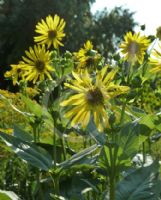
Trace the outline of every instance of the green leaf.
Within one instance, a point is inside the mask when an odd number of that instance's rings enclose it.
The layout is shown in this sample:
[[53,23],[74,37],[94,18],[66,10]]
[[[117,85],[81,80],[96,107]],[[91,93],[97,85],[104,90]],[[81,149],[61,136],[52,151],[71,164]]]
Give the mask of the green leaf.
[[139,119],[139,123],[142,124],[143,124],[150,128],[150,129],[154,129],[155,127],[154,121],[156,118],[156,116],[154,115],[145,115],[145,116]]
[[80,152],[74,155],[68,160],[61,163],[60,166],[63,169],[65,169],[70,167],[74,165],[81,164],[90,164],[89,161],[89,159],[86,159],[86,155],[87,156],[93,152],[98,148],[98,145],[96,144],[92,146],[88,148],[87,148]]
[[28,142],[26,142],[20,139],[10,135],[0,132],[0,135],[7,145],[12,147],[13,151],[22,159],[26,161],[32,165],[40,169],[47,171],[52,167],[52,160],[50,156],[47,151],[42,148]]
[[14,192],[10,191],[0,190],[0,200],[20,200],[20,199]]
[[9,196],[5,194],[0,192],[0,199],[3,200],[12,200]]
[[48,112],[46,107],[38,104],[37,102],[30,99],[31,98],[24,97],[26,96],[21,95],[21,99],[25,104],[31,115],[31,116],[35,117],[35,116],[39,118],[42,118],[45,122],[46,123],[50,126],[53,127],[53,119],[49,112]]
[[42,108],[37,102],[32,100],[29,98],[25,96],[21,95],[21,99],[26,105],[28,110],[32,113],[38,117],[41,117],[42,115]]
[[145,116],[146,114],[144,111],[137,107],[133,106],[127,106],[129,111],[131,112],[129,113],[132,113],[136,118]]
[[143,167],[138,169],[127,176],[123,180],[119,182],[116,188],[116,200],[159,200],[160,186],[160,180],[158,179],[158,175],[159,165],[157,161],[156,160],[153,164],[147,167]]
[[14,130],[13,135],[18,138],[24,140],[22,141],[26,141],[31,142],[33,139],[32,135],[28,133],[19,126],[15,125],[14,126]]
[[99,132],[98,131],[93,121],[94,120],[90,120],[89,124],[88,124],[87,128],[86,128],[89,133],[89,134],[98,144],[103,145],[104,145],[106,141],[105,134],[102,134]]
[[121,148],[120,155],[120,160],[132,157],[133,156],[137,153],[140,146],[147,138],[148,137],[140,134],[144,133],[150,131],[150,130],[147,126],[140,124],[136,122],[132,122],[134,123],[128,123],[124,125],[119,134],[119,136],[117,142],[118,146]]

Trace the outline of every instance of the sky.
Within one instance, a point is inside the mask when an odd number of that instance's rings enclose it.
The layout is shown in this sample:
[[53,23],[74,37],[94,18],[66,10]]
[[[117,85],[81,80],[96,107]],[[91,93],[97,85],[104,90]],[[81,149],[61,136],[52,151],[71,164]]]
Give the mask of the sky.
[[[161,13],[160,0],[117,0],[96,0],[96,4],[95,2],[92,6],[92,12],[94,13],[98,10],[102,10],[105,6],[109,10],[117,6],[121,6],[124,8],[128,8],[130,11],[135,12],[134,16],[133,16],[135,21],[139,23],[139,25],[141,25],[145,24],[146,26],[146,28],[144,32],[147,35],[151,35],[149,34],[155,35],[156,33],[156,27],[157,29],[160,25],[161,27]],[[136,27],[135,31],[139,31],[140,27]]]

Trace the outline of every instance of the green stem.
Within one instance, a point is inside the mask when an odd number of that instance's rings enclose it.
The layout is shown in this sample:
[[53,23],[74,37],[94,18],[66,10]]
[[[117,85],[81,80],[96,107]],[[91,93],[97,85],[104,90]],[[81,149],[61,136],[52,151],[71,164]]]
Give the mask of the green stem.
[[43,200],[43,193],[40,181],[40,173],[38,169],[36,173],[37,177],[37,183],[39,187],[39,194],[38,195],[40,200]]
[[59,181],[60,177],[59,174],[53,174],[53,176],[51,172],[49,172],[49,174],[53,183],[54,189],[54,193],[55,195],[59,195],[60,191],[59,186]]
[[58,195],[59,195],[59,175],[58,175],[56,176],[55,177],[55,189],[54,187],[55,191],[55,194]]
[[110,189],[110,200],[115,200],[115,188],[118,178],[119,171],[117,169],[117,161],[118,151],[118,147],[116,143],[117,137],[116,133],[113,133],[112,131],[112,144],[109,145],[109,149],[110,163],[110,173],[109,177]]
[[148,141],[149,149],[149,154],[151,154],[151,144],[150,137],[148,137]]
[[146,160],[146,152],[145,147],[145,143],[144,141],[142,145],[143,153],[143,164],[145,164]]
[[64,136],[62,136],[61,141],[62,148],[63,150],[63,155],[65,161],[66,159],[66,150],[65,145]]
[[109,177],[110,187],[110,200],[115,200],[115,175],[116,177],[115,170],[115,161],[111,145],[109,147],[110,158],[111,168],[111,172]]
[[110,200],[115,200],[115,182],[114,178],[110,178]]
[[127,101],[126,99],[124,103],[123,103],[121,112],[120,123],[121,125],[123,123],[125,114],[125,110],[127,102]]
[[37,140],[37,132],[35,124],[33,127],[33,131],[34,141],[36,144]]
[[56,164],[57,160],[56,149],[57,151],[56,146],[56,134],[55,121],[54,123],[54,127],[53,140],[53,148],[54,162],[54,169],[56,169]]

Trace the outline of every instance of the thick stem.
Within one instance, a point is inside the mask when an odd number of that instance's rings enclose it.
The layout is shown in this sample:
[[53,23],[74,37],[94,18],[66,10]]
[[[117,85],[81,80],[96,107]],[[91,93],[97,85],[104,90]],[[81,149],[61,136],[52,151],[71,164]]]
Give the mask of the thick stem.
[[37,176],[37,183],[39,187],[39,195],[38,195],[40,200],[43,200],[43,193],[40,181],[40,171],[38,169],[36,173],[38,174],[36,174]]
[[110,200],[115,200],[115,181],[114,177],[110,177]]
[[54,189],[56,190],[54,191],[56,195],[59,195],[59,176],[55,176],[55,181],[54,179],[55,183],[55,188]]
[[109,146],[110,160],[111,168],[111,172],[109,177],[110,187],[110,200],[115,200],[115,180],[116,174],[115,167],[116,161],[115,163],[116,158],[114,157],[117,155],[114,155],[112,150],[113,150],[111,146]]
[[66,159],[66,150],[65,145],[64,136],[62,136],[61,141],[62,148],[63,150],[63,155],[65,161]]
[[54,174],[50,172],[49,173],[49,174],[51,178],[54,188],[54,193],[55,195],[59,195],[60,194],[59,183],[59,178],[60,178],[59,174]]
[[146,160],[146,152],[145,147],[145,143],[144,141],[142,145],[143,155],[143,164],[145,164]]
[[110,164],[110,172],[109,177],[110,189],[109,193],[110,191],[110,200],[115,200],[115,187],[118,180],[119,174],[119,170],[118,172],[117,166],[118,162],[117,164],[118,152],[118,146],[116,142],[117,140],[117,134],[112,132],[112,143],[108,146],[109,148]]
[[56,147],[56,131],[55,124],[54,122],[54,127],[53,140],[53,148],[54,162],[54,169],[56,169],[57,156],[56,153],[57,155],[56,150],[57,150]]
[[37,140],[37,130],[35,124],[33,127],[33,133],[34,141],[36,144]]
[[123,123],[125,114],[125,110],[127,102],[127,101],[126,99],[124,103],[123,103],[121,112],[120,123],[121,125]]

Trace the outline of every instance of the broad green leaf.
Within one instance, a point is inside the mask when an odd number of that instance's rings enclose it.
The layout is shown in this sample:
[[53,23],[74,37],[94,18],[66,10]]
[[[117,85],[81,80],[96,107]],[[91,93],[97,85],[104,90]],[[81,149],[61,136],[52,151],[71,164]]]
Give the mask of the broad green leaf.
[[20,199],[14,192],[10,191],[0,190],[0,200],[20,200]]
[[14,126],[14,130],[13,134],[16,138],[23,139],[21,140],[31,142],[33,139],[32,135],[28,133],[19,126],[15,125]]
[[33,101],[29,98],[25,97],[26,96],[21,95],[21,99],[25,104],[27,107],[27,108],[33,117],[35,116],[39,118],[41,118],[48,124],[52,127],[53,125],[53,121],[52,117],[49,112],[48,112],[46,107],[39,104],[35,101]]
[[103,134],[99,132],[98,131],[93,121],[94,120],[90,120],[90,121],[87,127],[87,132],[88,130],[89,134],[98,144],[103,145],[104,145],[106,141],[105,134]]
[[40,169],[47,171],[52,167],[52,160],[50,156],[46,150],[42,148],[28,142],[26,142],[20,139],[10,135],[0,132],[0,135],[7,145],[12,147],[13,151],[22,159],[26,161],[32,165]]
[[140,146],[147,138],[148,137],[141,134],[144,133],[148,132],[150,131],[148,127],[144,125],[140,124],[136,122],[132,122],[134,123],[129,123],[125,124],[123,128],[121,130],[119,134],[118,141],[117,139],[117,143],[119,147],[120,149],[121,147],[120,154],[120,160],[132,157],[133,156],[137,153]]
[[158,178],[159,165],[157,161],[154,162],[154,163],[147,167],[143,167],[138,169],[127,176],[121,181],[118,184],[116,188],[116,200],[159,200],[160,186],[161,186],[160,181]]
[[139,119],[139,123],[142,124],[143,124],[150,128],[150,129],[154,129],[155,128],[155,124],[154,121],[156,118],[156,116],[154,115],[145,115],[145,116]]
[[137,118],[145,116],[147,114],[145,112],[137,107],[131,106],[127,106],[127,110],[131,112],[130,113],[134,114],[132,115],[135,116]]
[[41,117],[43,112],[42,108],[37,102],[32,100],[29,98],[25,96],[21,95],[21,99],[26,105],[28,110],[32,113],[38,117]]
[[70,167],[74,165],[81,164],[91,164],[87,162],[90,160],[86,159],[86,155],[87,156],[93,152],[98,148],[98,145],[96,144],[92,146],[88,148],[87,148],[80,152],[74,155],[68,160],[61,163],[60,166],[62,169],[65,169]]
[[99,191],[96,186],[97,185],[95,185],[88,180],[86,179],[80,179],[89,185],[89,187],[90,187],[97,193],[99,193]]
[[0,192],[0,199],[3,200],[12,200],[8,195]]

